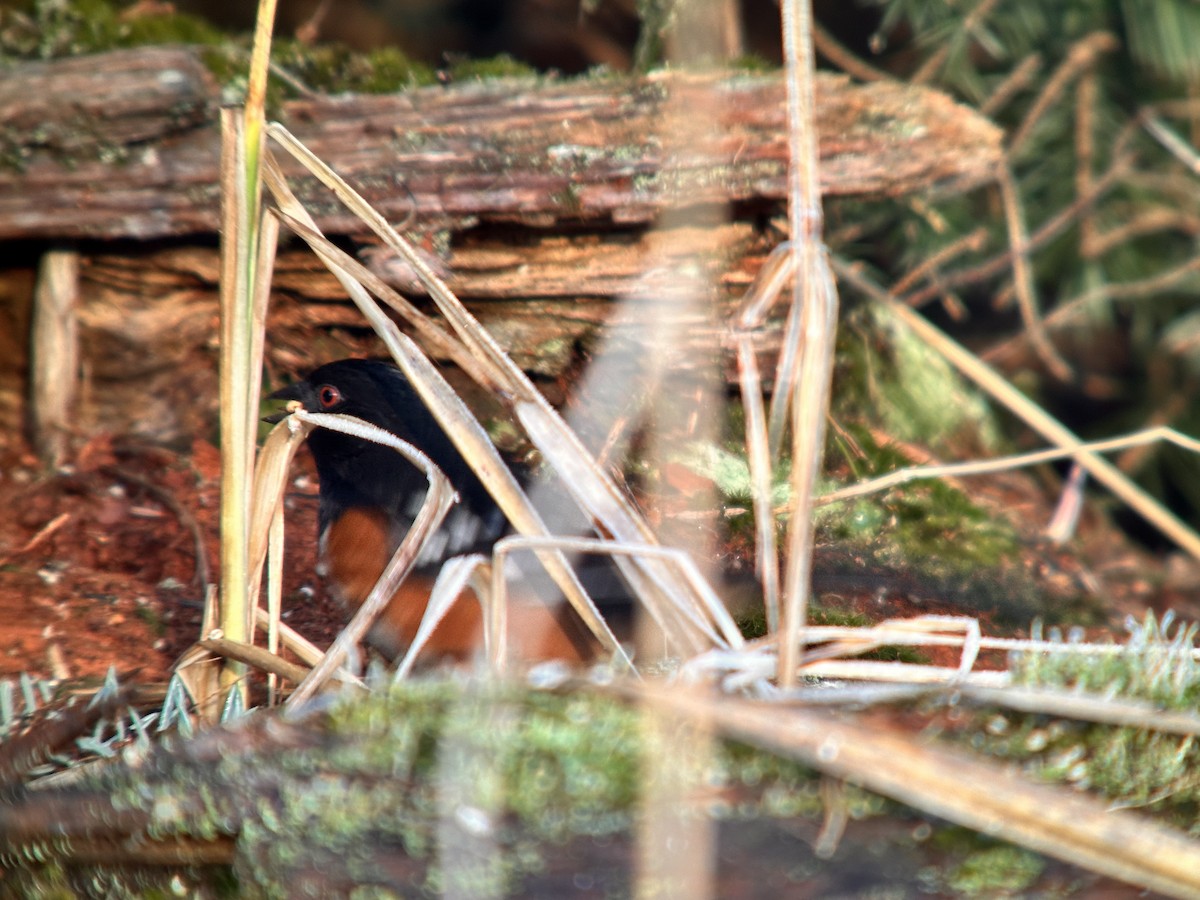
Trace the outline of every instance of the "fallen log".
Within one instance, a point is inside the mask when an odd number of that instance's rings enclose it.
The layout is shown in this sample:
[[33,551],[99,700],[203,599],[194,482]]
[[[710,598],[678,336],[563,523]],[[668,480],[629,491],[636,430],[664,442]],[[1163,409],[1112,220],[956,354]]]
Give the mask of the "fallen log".
[[[422,88],[391,95],[326,96],[285,102],[277,117],[392,221],[408,220],[419,231],[466,228],[498,221],[548,229],[567,224],[640,225],[652,222],[671,204],[776,203],[784,198],[787,163],[784,88],[781,74],[694,75],[663,73],[640,79],[511,80]],[[217,231],[218,86],[201,63],[198,49],[144,48],[78,58],[20,64],[0,74],[0,159],[0,238],[151,238]],[[830,195],[896,195],[932,188],[960,190],[989,180],[1000,157],[1000,131],[977,113],[936,91],[891,81],[858,86],[844,76],[821,73],[816,81],[822,191]],[[296,189],[327,233],[362,234],[363,228],[308,178],[300,178]],[[713,139],[680,148],[662,130],[674,109],[704,118]]]
[[[660,74],[644,78],[528,79],[427,87],[390,95],[321,96],[283,102],[276,117],[389,218],[422,240],[454,290],[525,368],[553,380],[571,371],[604,335],[635,357],[660,348],[641,320],[649,302],[662,300],[685,273],[701,309],[658,304],[657,321],[685,332],[669,365],[678,370],[728,356],[724,322],[768,251],[783,237],[773,222],[783,210],[787,166],[783,83],[780,74]],[[203,432],[215,413],[218,139],[216,116],[222,91],[193,48],[147,48],[15,66],[0,74],[0,238],[76,248],[80,251],[78,309],[83,379],[75,422],[84,432],[100,428],[166,441]],[[1001,153],[999,130],[975,112],[932,90],[896,83],[855,84],[845,77],[821,73],[816,83],[822,188],[825,194],[874,196],[967,189],[990,179]],[[288,374],[335,354],[379,352],[338,286],[306,250],[282,251],[276,269],[268,364]],[[283,169],[321,227],[404,290],[412,281],[364,238],[364,228],[282,153]],[[0,419],[21,416],[28,357],[23,347],[0,372]],[[768,379],[780,328],[772,323],[757,337]],[[0,304],[32,304],[31,295],[0,296]],[[14,308],[6,317],[25,322],[30,313]]]

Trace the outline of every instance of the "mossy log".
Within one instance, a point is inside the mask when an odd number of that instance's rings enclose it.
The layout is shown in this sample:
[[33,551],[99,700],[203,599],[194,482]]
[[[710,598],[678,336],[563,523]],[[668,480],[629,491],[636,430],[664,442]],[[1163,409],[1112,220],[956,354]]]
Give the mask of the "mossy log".
[[[502,80],[417,89],[393,95],[316,97],[284,103],[277,116],[314,152],[350,180],[383,215],[423,230],[459,230],[490,220],[550,229],[562,223],[649,224],[674,204],[778,202],[785,197],[787,162],[784,84],[781,74],[699,75],[665,73],[641,79]],[[0,154],[0,238],[150,238],[216,231],[218,204],[216,111],[221,91],[193,49],[147,48],[14,66],[0,77]],[[822,191],[831,194],[901,194],[938,186],[960,188],[989,180],[1000,157],[1000,131],[976,113],[932,90],[892,82],[858,86],[845,77],[823,74],[816,81]],[[324,230],[335,233],[362,233],[362,227],[309,179],[301,178],[297,188]],[[690,141],[696,120],[704,121],[708,139]]]
[[[156,896],[171,882],[201,896],[235,878],[238,897],[353,896],[364,890],[385,896],[579,896],[576,878],[584,873],[612,896],[630,892],[633,830],[641,815],[638,799],[653,787],[640,764],[645,757],[670,758],[685,813],[714,826],[719,816],[708,811],[715,793],[729,797],[723,817],[738,829],[762,827],[766,838],[774,820],[815,815],[819,805],[811,774],[794,764],[718,742],[711,774],[702,764],[707,747],[685,721],[664,720],[651,732],[635,707],[583,689],[567,694],[537,693],[510,687],[432,681],[412,683],[337,703],[330,713],[286,717],[265,710],[186,740],[171,734],[157,746],[131,748],[109,764],[79,768],[56,789],[17,790],[0,809],[0,896],[73,896],[79,885],[106,883],[108,896]],[[741,786],[752,778],[771,793]],[[804,846],[793,836],[788,857]]]
[[[661,332],[646,325],[649,304],[661,326],[683,334],[667,364],[677,371],[717,359],[731,372],[725,323],[767,253],[783,237],[771,223],[783,210],[787,164],[784,88],[780,74],[662,74],[645,78],[533,79],[453,84],[390,95],[319,96],[283,102],[273,114],[382,212],[422,241],[454,290],[526,369],[552,379],[565,374],[605,335],[635,356],[662,355]],[[74,421],[84,433],[100,428],[166,441],[204,432],[215,411],[218,145],[216,114],[222,91],[195,48],[146,48],[11,67],[0,81],[0,241],[31,240],[80,250],[78,309],[83,380]],[[989,179],[1000,156],[1000,133],[991,123],[935,91],[894,83],[855,85],[843,77],[820,75],[817,87],[822,189],[830,195],[894,195],[926,189],[961,190]],[[285,248],[277,264],[268,363],[292,373],[335,355],[378,351],[339,287],[306,251]],[[404,291],[412,280],[365,239],[364,228],[282,152],[279,156],[295,190],[323,228]],[[28,354],[22,345],[0,367],[0,418],[13,424],[22,411]],[[32,297],[0,290],[0,315],[24,329]],[[779,335],[778,323],[766,325],[758,339],[768,377]],[[7,265],[36,264],[26,242]],[[669,299],[686,280],[693,304]]]

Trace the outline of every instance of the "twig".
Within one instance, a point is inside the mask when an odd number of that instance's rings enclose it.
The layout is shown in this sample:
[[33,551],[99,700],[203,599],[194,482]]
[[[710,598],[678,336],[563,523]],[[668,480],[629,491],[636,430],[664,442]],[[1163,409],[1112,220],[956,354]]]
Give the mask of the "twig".
[[44,526],[20,548],[12,551],[0,558],[0,566],[4,565],[14,558],[35,549],[68,521],[72,518],[70,513],[64,512],[57,516]]
[[979,110],[984,116],[992,117],[1001,109],[1020,91],[1029,85],[1040,70],[1043,62],[1041,55],[1035,52],[1026,57],[1004,80],[980,106]]
[[1034,351],[1052,376],[1063,382],[1069,382],[1073,377],[1073,371],[1050,341],[1040,316],[1033,281],[1033,275],[1029,257],[1029,241],[1017,187],[1009,167],[1005,164],[1000,167],[998,177],[1009,235],[1013,264],[1013,277],[1020,313]]
[[[1026,245],[1028,251],[1032,252],[1059,236],[1073,223],[1075,219],[1097,201],[1122,178],[1127,174],[1135,157],[1117,152],[1109,169],[1095,181],[1092,193],[1085,197],[1080,197],[1033,232]],[[923,288],[903,298],[903,302],[913,307],[918,307],[940,295],[944,290],[964,287],[975,284],[1000,274],[1013,263],[1013,250],[1009,248],[996,256],[973,267],[945,274],[941,278],[939,284]]]
[[208,638],[197,642],[199,646],[217,655],[242,662],[266,672],[286,679],[295,684],[301,683],[310,670],[304,667],[288,661],[265,649],[252,645],[220,638]]
[[[1200,254],[1171,269],[1148,278],[1119,283],[1110,283],[1083,293],[1063,303],[1044,319],[1044,325],[1051,330],[1064,325],[1097,301],[1138,300],[1149,298],[1177,285],[1181,281],[1191,275],[1200,273]],[[1022,332],[989,349],[981,355],[982,359],[989,362],[997,360],[1021,346],[1030,338],[1027,332]]]
[[922,84],[932,79],[940,67],[944,64],[956,42],[965,36],[969,36],[980,23],[991,14],[1000,0],[982,0],[963,20],[959,34],[947,38],[940,43],[938,48],[918,69],[909,80],[912,84]]
[[848,49],[818,22],[814,21],[812,27],[812,38],[815,49],[828,60],[853,77],[862,81],[895,81],[894,76],[867,63]]
[[[977,253],[982,251],[986,245],[989,230],[983,226],[961,237],[935,252],[895,282],[889,289],[890,295],[897,297],[901,295],[915,284],[953,259],[965,253]],[[937,282],[941,280],[935,276],[929,280]]]
[[1053,73],[1023,121],[1010,138],[1008,150],[1011,157],[1029,137],[1033,129],[1047,111],[1060,97],[1078,73],[1095,65],[1097,58],[1101,55],[1118,49],[1120,44],[1116,37],[1107,32],[1094,32],[1076,43],[1071,49],[1066,58]]
[[[1086,196],[1091,192],[1095,151],[1094,133],[1098,78],[1094,69],[1090,69],[1081,78],[1076,96],[1075,111],[1075,153],[1076,157],[1075,176],[1076,198]],[[1098,232],[1093,208],[1080,217],[1080,255],[1083,260],[1097,259],[1095,248]]]
[[1127,221],[1095,236],[1089,247],[1092,258],[1102,258],[1115,248],[1132,240],[1161,231],[1176,230],[1181,232],[1191,239],[1200,234],[1200,217],[1188,210],[1162,206],[1136,213]]

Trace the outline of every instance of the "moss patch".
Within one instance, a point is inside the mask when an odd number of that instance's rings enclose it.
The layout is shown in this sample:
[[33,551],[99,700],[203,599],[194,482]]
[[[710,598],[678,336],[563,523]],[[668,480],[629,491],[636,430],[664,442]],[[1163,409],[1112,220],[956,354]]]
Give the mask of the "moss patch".
[[[339,701],[331,711],[297,721],[262,712],[231,726],[141,751],[106,769],[84,773],[68,790],[97,805],[99,822],[141,822],[140,833],[158,841],[232,839],[235,875],[242,891],[258,896],[326,896],[368,886],[399,893],[460,891],[473,895],[503,895],[541,867],[556,846],[610,836],[629,841],[643,798],[655,790],[647,778],[666,777],[691,800],[679,814],[721,818],[820,814],[821,802],[817,777],[799,765],[741,745],[717,741],[711,753],[691,752],[698,744],[688,725],[672,720],[648,720],[643,710],[588,691],[563,694],[448,678],[378,688],[376,693]],[[51,863],[62,849],[11,847],[12,858]],[[882,808],[882,801],[853,792],[854,808],[863,814]],[[463,850],[445,858],[446,841]],[[97,877],[111,875],[111,868],[95,870]],[[670,762],[646,767],[648,758]]]
[[[1121,805],[1142,807],[1165,814],[1172,823],[1195,832],[1200,803],[1200,749],[1194,736],[1162,733],[1143,728],[1102,726],[1081,721],[1006,712],[992,712],[983,721],[971,744],[997,756],[1018,760],[1036,777],[1098,791]],[[1130,636],[1124,653],[1089,655],[1075,652],[1027,653],[1014,656],[1010,668],[1015,682],[1022,686],[1080,692],[1112,699],[1147,702],[1162,709],[1194,711],[1200,699],[1200,664],[1192,657],[1198,625],[1175,625],[1169,615],[1160,623],[1151,612],[1141,623],[1129,623]]]

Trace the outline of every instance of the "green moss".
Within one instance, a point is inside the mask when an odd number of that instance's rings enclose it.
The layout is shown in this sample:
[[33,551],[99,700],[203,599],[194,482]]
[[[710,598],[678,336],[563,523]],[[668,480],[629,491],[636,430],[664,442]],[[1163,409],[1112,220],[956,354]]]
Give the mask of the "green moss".
[[[1200,625],[1196,623],[1176,623],[1173,613],[1167,613],[1160,621],[1149,611],[1142,623],[1128,622],[1127,652],[1101,655],[1085,655],[1064,650],[1060,653],[1025,653],[1014,656],[1010,668],[1015,682],[1029,686],[1071,689],[1148,701],[1168,709],[1190,710],[1200,706],[1200,665],[1192,655]],[[1040,639],[1042,635],[1040,625],[1034,629],[1034,637]],[[1052,638],[1062,640],[1061,635],[1053,631]]]
[[[248,38],[226,35],[199,18],[177,13],[125,16],[125,5],[103,0],[73,0],[69,3],[52,0],[34,0],[15,10],[0,11],[0,51],[13,58],[40,59],[72,56],[138,46],[179,44],[205,47],[202,59],[232,100],[244,93],[248,54]],[[272,49],[273,62],[306,89],[328,92],[390,93],[436,81],[432,69],[412,60],[397,48],[382,48],[362,55],[340,45],[308,46],[294,40],[275,40]],[[271,79],[269,101],[273,106],[294,93],[293,84],[277,75]]]
[[[940,479],[911,481],[882,492],[817,508],[816,521],[819,541],[844,548],[863,561],[868,569],[902,573],[942,598],[963,603],[965,613],[974,610],[996,614],[1002,622],[1023,626],[1037,616],[1079,616],[1078,622],[1090,622],[1089,612],[1074,597],[1048,597],[1023,565],[1023,542],[1016,527],[999,513],[976,504],[963,490]],[[831,437],[827,459],[830,468],[850,470],[850,484],[870,479],[913,464],[895,444],[877,442],[874,431],[864,425],[849,422]]]
[[978,448],[993,448],[999,444],[999,427],[984,396],[954,369],[949,363],[881,305],[869,305],[852,310],[839,333],[836,414],[841,421],[871,421],[896,440],[942,450],[956,441]]
[[[972,501],[965,492],[937,478],[900,485],[888,491],[815,508],[816,523],[821,540],[869,552],[879,564],[923,574],[940,581],[953,581],[969,575],[989,573],[1020,556],[1021,544],[1015,527]],[[695,443],[683,446],[670,460],[712,481],[726,506],[752,507],[750,470],[744,444],[743,416],[739,405],[733,403],[726,429],[729,438],[721,444]],[[878,441],[867,425],[850,422],[830,438],[827,466],[850,469],[852,482],[867,480],[913,464],[896,444]],[[789,459],[783,458],[771,475],[772,506],[778,510],[789,502]],[[818,489],[822,493],[833,491],[838,485],[826,480]],[[752,515],[745,515],[743,525],[752,529]]]
[[1018,894],[1031,888],[1045,869],[1045,859],[1032,851],[1009,845],[985,845],[974,850],[946,875],[947,886],[965,897],[989,897]]
[[737,57],[729,61],[728,65],[732,69],[739,72],[755,74],[775,72],[779,70],[779,65],[759,55],[752,53],[748,53]]
[[[685,445],[670,457],[671,462],[684,466],[712,482],[726,504],[752,505],[752,487],[749,463],[744,447],[735,445],[731,442],[722,445],[694,442]],[[790,461],[785,460],[775,468],[771,478],[771,504],[776,507],[785,505],[790,498],[789,481]]]
[[393,93],[417,86],[432,84],[435,80],[433,71],[428,67],[411,59],[398,48],[382,48],[362,55],[342,45],[327,45],[309,46],[293,40],[277,41],[273,49],[273,60],[310,90],[327,93]]
[[185,44],[215,45],[226,39],[219,31],[197,17],[178,13],[131,16],[123,16],[124,6],[103,0],[31,0],[0,12],[0,51],[11,57],[45,59],[80,55],[116,49],[148,45]]
[[[544,864],[544,853],[561,843],[584,838],[631,835],[647,785],[646,757],[671,760],[668,776],[717,799],[694,813],[724,818],[769,815],[817,815],[821,807],[815,776],[796,764],[741,745],[718,743],[710,755],[680,752],[691,745],[686,725],[672,720],[648,722],[644,710],[589,692],[563,694],[531,691],[514,686],[441,679],[382,688],[375,694],[342,700],[332,711],[300,721],[260,713],[229,729],[215,729],[188,741],[172,738],[140,760],[84,772],[72,791],[89,792],[127,822],[142,818],[145,836],[160,840],[230,836],[236,844],[234,870],[243,892],[266,896],[328,895],[354,884],[404,892],[466,888],[499,895]],[[467,847],[479,840],[496,851],[454,858],[453,867],[442,867],[436,850],[448,839]],[[882,802],[854,793],[855,808],[866,814]],[[53,860],[65,849],[37,848],[42,857]]]
[[[965,491],[939,478],[909,482],[881,492],[817,507],[813,511],[818,543],[838,549],[838,566],[831,574],[850,577],[866,572],[889,579],[906,591],[960,604],[965,614],[982,613],[996,616],[999,623],[1025,627],[1036,616],[1078,616],[1082,623],[1103,612],[1083,609],[1075,597],[1048,597],[1025,566],[1026,547],[1016,527],[998,512],[975,503]],[[744,445],[744,416],[738,404],[731,404],[722,442],[684,444],[670,459],[712,482],[725,508],[740,512],[723,520],[733,539],[748,547],[756,540],[749,465]],[[830,432],[825,465],[852,485],[914,464],[897,444],[877,439],[878,430],[859,420],[849,420]],[[786,526],[790,460],[784,458],[771,475],[771,504],[777,512],[776,535],[781,540]],[[830,493],[839,486],[830,479],[823,479],[817,494]]]
[[466,59],[455,62],[450,68],[451,79],[456,82],[469,81],[481,81],[508,78],[536,78],[539,74],[535,68],[514,58],[507,54],[502,54],[486,59]]
[[[1162,733],[1142,728],[1116,728],[1040,716],[995,712],[987,715],[972,740],[974,746],[998,756],[1018,760],[1039,777],[1098,791],[1120,804],[1148,807],[1166,814],[1175,824],[1195,831],[1200,802],[1200,750],[1193,736]],[[1098,655],[1074,652],[1024,653],[1014,656],[1009,666],[1015,682],[1022,686],[1080,692],[1109,698],[1146,702],[1163,709],[1193,711],[1200,702],[1200,665],[1192,657],[1198,625],[1175,625],[1169,615],[1159,623],[1151,612],[1141,623],[1130,623],[1126,652]]]

